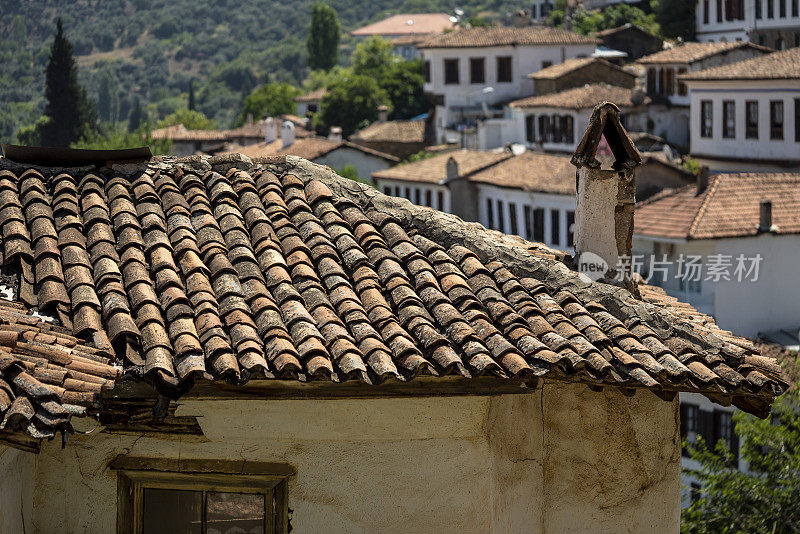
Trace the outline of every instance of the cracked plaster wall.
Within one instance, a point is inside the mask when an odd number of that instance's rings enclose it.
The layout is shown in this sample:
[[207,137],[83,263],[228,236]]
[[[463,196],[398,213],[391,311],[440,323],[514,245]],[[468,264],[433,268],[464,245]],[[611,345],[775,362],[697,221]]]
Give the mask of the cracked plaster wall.
[[35,532],[114,532],[116,513],[116,476],[106,466],[118,454],[151,457],[244,459],[292,464],[297,471],[289,490],[294,532],[457,532],[461,533],[660,532],[677,531],[680,506],[680,454],[677,423],[677,402],[667,403],[644,391],[629,399],[615,390],[592,392],[585,385],[546,383],[544,389],[521,395],[352,400],[186,401],[178,408],[178,415],[196,415],[208,441],[169,440],[98,433],[73,437],[63,451],[57,442],[45,444],[37,462]]
[[34,455],[0,445],[0,534],[21,534],[33,532],[33,501],[36,459]]

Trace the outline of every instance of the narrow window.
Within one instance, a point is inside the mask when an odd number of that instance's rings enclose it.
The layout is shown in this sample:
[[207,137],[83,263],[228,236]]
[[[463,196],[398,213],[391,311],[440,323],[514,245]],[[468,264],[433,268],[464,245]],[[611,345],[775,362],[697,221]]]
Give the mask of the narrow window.
[[701,137],[712,138],[713,130],[712,126],[713,122],[713,114],[712,101],[708,100],[703,100],[701,103]]
[[759,135],[758,129],[759,127],[759,102],[754,100],[746,101],[746,139],[758,139]]
[[525,119],[526,139],[528,143],[535,143],[535,116],[531,114],[532,115],[526,115]]
[[496,202],[497,228],[500,232],[505,233],[505,224],[503,204],[503,200],[497,200]]
[[779,0],[779,17],[781,18],[785,18],[786,16],[786,0]]
[[[678,95],[683,96],[687,95],[687,87],[685,83],[679,79],[678,82]],[[687,72],[687,67],[679,67],[677,71],[678,77],[683,74]]]
[[414,202],[416,205],[420,205],[421,199],[421,191],[419,188],[415,188],[414,191]]
[[575,143],[574,136],[574,118],[571,116],[566,116],[566,130],[567,142],[571,144]]
[[518,229],[517,212],[517,207],[515,203],[509,202],[508,206],[509,214],[509,223],[510,221],[509,229],[509,233],[513,235],[518,235],[519,233]]
[[487,227],[491,229],[495,229],[494,220],[493,205],[492,200],[487,198],[486,202],[487,204]]
[[745,18],[745,13],[744,0],[736,0],[737,4],[737,11],[738,17],[736,17],[740,20],[744,20]]
[[384,185],[383,188],[384,195],[385,194],[391,196],[392,194],[392,190],[391,186]]
[[444,211],[444,195],[443,191],[439,190],[441,191],[437,191],[437,209],[441,211]]
[[758,19],[762,19],[762,0],[755,0],[755,18]]
[[800,98],[794,98],[794,114],[795,136],[795,142],[800,142]]
[[776,39],[776,43],[774,48],[777,50],[785,50],[786,48],[786,43],[784,39],[780,37]]
[[666,71],[666,95],[670,95],[674,94],[674,90],[675,72],[673,68],[668,68]]
[[[792,0],[791,16],[796,17],[800,16],[800,1],[796,0]],[[800,35],[800,34],[795,34],[797,35],[795,36]],[[794,45],[797,46],[797,44]]]
[[431,74],[430,61],[426,60],[423,65],[424,82],[429,83],[431,82]]
[[725,6],[725,20],[728,21],[733,20],[734,16],[734,2],[731,0],[724,0]]
[[647,94],[656,94],[656,69],[652,68],[648,68],[646,72],[647,72],[647,83],[646,81],[647,89]]
[[532,239],[533,233],[533,226],[532,211],[531,206],[525,205],[523,209],[524,213],[525,236],[524,237],[529,240]]
[[406,187],[404,188],[405,192],[404,197],[405,198],[410,201],[412,200],[411,191],[412,190],[408,187]]
[[497,57],[497,79],[498,83],[507,83],[512,82],[512,58],[509,56],[505,56],[501,57]]
[[770,138],[773,140],[784,140],[784,132],[783,101],[770,101]]
[[445,80],[445,84],[448,85],[459,84],[459,59],[444,59]]
[[574,246],[574,230],[575,214],[573,210],[569,210],[566,212],[567,220],[567,246]]
[[485,62],[484,58],[470,58],[470,83],[475,84],[481,84],[485,83]]
[[544,242],[544,224],[545,212],[544,208],[535,208],[533,212],[533,240],[537,242]]
[[703,5],[703,23],[705,24],[709,24],[709,0],[704,0]]
[[767,2],[767,18],[774,18],[774,0],[766,0]]
[[425,206],[430,207],[432,207],[432,191],[428,189],[428,190],[425,191]]
[[735,138],[735,102],[731,100],[725,100],[723,103],[723,138]]
[[718,22],[722,22],[723,20],[723,7],[722,0],[716,0],[716,21]]
[[550,211],[551,215],[551,243],[556,246],[560,246],[561,243],[560,238],[560,210],[553,209]]
[[665,94],[666,90],[666,73],[667,69],[662,67],[659,71],[659,81],[658,94]]

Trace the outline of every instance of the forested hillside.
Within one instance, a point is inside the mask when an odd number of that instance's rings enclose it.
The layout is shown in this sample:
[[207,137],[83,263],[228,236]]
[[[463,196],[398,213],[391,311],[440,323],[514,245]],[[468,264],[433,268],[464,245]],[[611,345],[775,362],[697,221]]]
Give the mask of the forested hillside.
[[[32,125],[43,112],[44,74],[58,16],[63,20],[64,31],[73,46],[79,69],[79,78],[95,104],[99,118],[104,121],[124,120],[138,101],[155,120],[185,106],[192,84],[195,95],[196,108],[225,128],[241,108],[243,99],[258,85],[269,81],[286,81],[299,85],[307,74],[305,45],[313,0],[0,0],[0,140],[10,142],[19,128]],[[450,12],[458,5],[469,15],[482,13],[501,18],[529,3],[504,0],[470,0],[456,4],[449,0],[328,0],[337,13],[343,29],[340,61],[348,61],[354,43],[345,32],[397,12]]]

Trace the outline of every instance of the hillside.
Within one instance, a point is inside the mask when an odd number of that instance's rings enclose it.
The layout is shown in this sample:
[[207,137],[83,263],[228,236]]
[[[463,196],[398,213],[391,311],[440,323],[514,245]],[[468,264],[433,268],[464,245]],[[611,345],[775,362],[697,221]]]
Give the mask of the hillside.
[[[32,124],[42,113],[44,72],[57,18],[61,17],[79,65],[81,81],[94,101],[100,103],[98,113],[105,120],[125,119],[136,99],[147,105],[153,118],[162,117],[185,105],[190,84],[194,84],[198,109],[224,126],[229,125],[244,97],[257,85],[266,81],[287,81],[298,85],[307,76],[305,43],[313,0],[209,0],[205,2],[190,0],[0,0],[0,103],[0,141],[11,142],[19,127]],[[456,4],[442,0],[372,0],[368,1],[328,0],[336,10],[344,31],[340,53],[340,59],[346,59],[353,45],[347,31],[394,13],[409,12],[451,12]],[[523,3],[506,0],[470,0],[457,4],[469,14],[480,12],[506,13],[520,8]]]

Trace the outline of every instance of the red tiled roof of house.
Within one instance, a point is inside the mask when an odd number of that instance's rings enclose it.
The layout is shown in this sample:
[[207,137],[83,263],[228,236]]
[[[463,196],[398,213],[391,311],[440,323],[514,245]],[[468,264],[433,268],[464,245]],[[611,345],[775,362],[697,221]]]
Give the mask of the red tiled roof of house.
[[[281,388],[298,381],[345,382],[368,387],[392,379],[394,395],[419,375],[500,387],[533,388],[541,378],[584,382],[595,388],[645,389],[670,400],[680,391],[698,392],[764,417],[774,397],[787,387],[780,369],[746,340],[696,330],[695,323],[610,285],[587,282],[561,262],[542,257],[519,245],[521,241],[375,191],[307,161],[292,156],[256,160],[234,155],[217,157],[161,158],[109,167],[47,168],[0,159],[4,171],[0,199],[5,274],[18,272],[27,285],[18,291],[25,304],[58,316],[75,337],[40,338],[38,351],[27,353],[32,322],[0,332],[0,344],[11,347],[12,358],[0,356],[1,395],[32,398],[44,411],[22,406],[24,421],[40,419],[45,429],[61,428],[54,418],[66,416],[50,400],[65,406],[91,404],[95,390],[118,376],[100,345],[110,344],[127,377],[145,377],[161,391],[177,396],[195,381],[278,381]],[[39,385],[19,372],[40,364]],[[21,429],[36,438],[41,427]],[[66,397],[60,388],[81,393]]]
[[406,163],[387,169],[372,173],[373,179],[387,179],[435,184],[442,183],[447,179],[446,168],[447,161],[452,157],[458,163],[459,176],[467,176],[479,170],[495,164],[512,156],[510,152],[496,152],[472,150],[456,150],[447,152],[425,159],[410,163]]
[[796,216],[800,210],[800,173],[743,173],[739,174],[721,174],[710,178],[709,186],[699,196],[695,185],[659,193],[637,206],[635,220],[635,231],[637,235],[679,239],[712,239],[751,236],[759,234],[760,201],[771,201],[774,233],[782,234],[800,233],[800,219]]
[[678,78],[684,80],[744,80],[753,79],[757,80],[772,79],[800,79],[800,48],[796,47],[726,65],[722,65],[682,75]]
[[[593,108],[599,102],[606,101],[614,103],[619,107],[630,107],[649,103],[650,98],[642,95],[635,89],[624,88],[603,83],[589,84],[580,87],[572,88],[563,91],[522,98],[510,102],[509,106],[522,108],[551,107],[580,110]],[[637,99],[641,99],[640,103]]]
[[270,143],[261,143],[245,146],[230,145],[224,153],[228,154],[240,153],[252,158],[267,157],[281,155],[291,155],[310,160],[319,158],[341,147],[346,147],[385,159],[392,162],[399,162],[398,157],[346,141],[335,141],[322,137],[311,136],[303,138],[296,139],[294,143],[288,146],[284,147],[280,138]]
[[328,93],[327,89],[321,88],[296,97],[293,100],[296,102],[308,102],[320,100]]
[[364,128],[355,132],[349,139],[356,140],[380,142],[419,143],[424,142],[425,132],[425,121],[396,120],[395,121],[375,122]]
[[431,38],[422,43],[418,48],[458,48],[504,46],[545,45],[558,45],[581,44],[588,45],[600,43],[597,39],[578,34],[565,30],[547,27],[477,27],[449,33]]
[[732,41],[730,42],[686,42],[641,58],[637,60],[638,64],[683,63],[689,64],[720,54],[725,54],[733,50],[746,48],[765,53],[772,52],[769,48],[745,41]]
[[424,13],[422,14],[398,14],[350,32],[354,36],[386,35],[384,36],[411,34],[435,34],[442,33],[447,29],[454,28],[454,24],[450,19],[450,15],[439,13]]
[[575,195],[575,168],[570,161],[570,157],[527,151],[521,154],[511,157],[470,175],[469,180],[478,183],[483,183],[503,187],[519,189],[524,191],[571,195]]
[[[574,71],[594,63],[598,63],[609,69],[620,71],[631,76],[632,78],[636,78],[637,74],[626,69],[613,64],[601,58],[588,57],[586,58],[574,58],[568,59],[561,63],[555,64],[528,75],[528,78],[537,80],[544,79],[557,79]],[[598,79],[598,83],[604,80]]]

